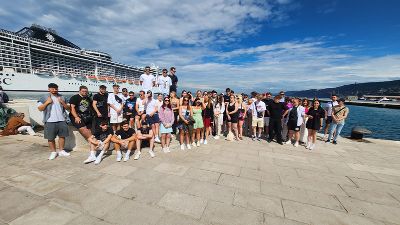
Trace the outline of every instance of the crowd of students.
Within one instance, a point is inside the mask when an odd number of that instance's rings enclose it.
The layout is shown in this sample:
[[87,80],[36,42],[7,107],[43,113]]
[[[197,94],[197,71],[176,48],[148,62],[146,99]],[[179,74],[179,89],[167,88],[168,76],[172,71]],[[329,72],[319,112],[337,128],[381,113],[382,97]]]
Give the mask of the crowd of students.
[[[160,143],[162,152],[169,153],[171,140],[174,136],[179,141],[181,150],[189,149],[209,144],[209,138],[219,139],[223,137],[230,141],[242,141],[246,135],[254,141],[264,141],[270,142],[275,139],[278,144],[291,144],[295,147],[302,145],[311,150],[315,148],[317,132],[322,129],[324,124],[325,141],[335,144],[347,117],[350,111],[344,104],[345,100],[333,95],[325,107],[321,107],[321,102],[317,99],[312,100],[286,97],[284,91],[273,97],[271,93],[235,94],[233,90],[227,88],[225,93],[218,93],[214,91],[199,91],[193,93],[183,90],[178,97],[176,92],[178,80],[175,74],[176,69],[172,66],[169,74],[165,68],[162,75],[156,79],[147,67],[140,79],[141,91],[137,94],[124,88],[120,91],[120,86],[114,83],[112,93],[107,92],[106,86],[101,85],[98,92],[91,99],[87,87],[81,86],[78,93],[70,98],[68,105],[66,99],[58,93],[58,86],[52,82],[48,86],[49,94],[42,97],[38,102],[38,109],[43,112],[44,138],[48,140],[50,151],[49,161],[59,156],[67,156],[71,154],[64,150],[65,139],[68,135],[68,127],[65,113],[69,111],[68,117],[70,122],[90,144],[90,153],[84,163],[92,163],[99,164],[112,144],[116,152],[116,161],[127,161],[134,152],[134,160],[139,160],[142,153],[142,147],[148,145],[148,152],[151,157],[155,156],[155,143]],[[155,97],[151,90],[155,87],[159,87],[159,92]],[[55,140],[58,135],[58,151]]]

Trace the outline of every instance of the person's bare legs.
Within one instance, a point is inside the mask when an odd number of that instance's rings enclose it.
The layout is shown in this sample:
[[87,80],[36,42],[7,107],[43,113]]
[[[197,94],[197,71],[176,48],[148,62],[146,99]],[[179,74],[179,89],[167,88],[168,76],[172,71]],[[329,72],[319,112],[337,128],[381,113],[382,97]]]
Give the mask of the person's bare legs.
[[239,132],[238,136],[241,140],[243,137],[243,128],[244,120],[239,120],[238,125],[238,134]]
[[236,140],[240,139],[238,137],[237,123],[232,123],[231,125],[233,133],[234,133]]
[[82,127],[78,129],[80,130],[79,131],[82,136],[87,140],[88,138],[92,136],[91,130],[86,127]]
[[258,127],[258,136],[257,137],[261,139],[261,138],[263,127]]
[[252,126],[252,134],[253,138],[256,138],[257,136],[256,129],[257,131],[257,126]]
[[296,143],[299,143],[300,137],[300,132],[298,131],[294,131],[294,136]]
[[167,147],[166,144],[166,135],[168,134],[161,134],[161,145],[163,149]]
[[182,146],[184,143],[185,133],[183,129],[179,129],[180,143]]
[[48,140],[49,147],[51,152],[56,152],[56,147],[55,140]]
[[[58,140],[59,147],[59,151],[60,151],[64,150],[65,144],[65,137],[59,137]],[[54,143],[54,149],[55,147],[55,141]]]
[[168,134],[164,134],[165,136],[165,144],[167,148],[169,148],[171,139],[171,135],[169,132]]

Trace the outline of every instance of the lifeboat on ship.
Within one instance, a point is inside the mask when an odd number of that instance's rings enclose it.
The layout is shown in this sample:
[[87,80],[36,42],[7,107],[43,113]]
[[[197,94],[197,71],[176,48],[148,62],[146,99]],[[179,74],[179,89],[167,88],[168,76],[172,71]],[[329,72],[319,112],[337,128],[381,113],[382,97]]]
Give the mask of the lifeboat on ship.
[[35,75],[46,78],[54,78],[55,76],[51,71],[43,70],[38,70],[36,73],[35,71]]
[[84,75],[78,74],[73,77],[77,80],[83,81],[87,80],[87,77]]
[[99,81],[103,82],[107,82],[107,78],[103,76],[99,76],[98,79]]
[[68,80],[68,79],[72,79],[72,75],[71,74],[63,73],[59,73],[57,76],[58,78]]
[[97,77],[94,75],[88,75],[87,78],[91,80],[97,80]]

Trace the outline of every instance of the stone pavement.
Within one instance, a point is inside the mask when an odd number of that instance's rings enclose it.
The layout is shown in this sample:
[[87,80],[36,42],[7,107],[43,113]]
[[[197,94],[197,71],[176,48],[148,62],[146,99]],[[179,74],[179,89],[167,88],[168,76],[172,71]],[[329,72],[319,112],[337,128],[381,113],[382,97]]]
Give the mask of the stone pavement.
[[224,140],[210,140],[209,145],[184,151],[178,150],[176,143],[171,153],[165,154],[160,152],[160,146],[156,148],[156,157],[151,159],[145,150],[139,161],[115,162],[115,154],[108,157],[98,166],[91,164],[85,166],[82,162],[87,156],[87,152],[73,152],[70,158],[58,158],[53,161],[46,160],[48,156],[46,143],[42,138],[18,136],[0,138],[0,224],[69,224],[120,224],[197,225],[204,224],[227,225],[262,225],[338,224],[361,225],[378,224],[387,225],[400,224],[400,143],[392,141],[372,140],[370,144],[341,139],[337,146],[319,141],[315,150],[309,151],[303,147],[281,146],[275,143],[255,142],[247,139],[240,142],[228,142]]

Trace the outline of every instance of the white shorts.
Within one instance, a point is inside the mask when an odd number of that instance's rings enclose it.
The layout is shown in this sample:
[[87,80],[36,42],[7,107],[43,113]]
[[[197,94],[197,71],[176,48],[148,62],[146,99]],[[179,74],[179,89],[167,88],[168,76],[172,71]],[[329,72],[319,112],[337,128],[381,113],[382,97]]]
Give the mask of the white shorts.
[[269,126],[270,117],[264,117],[264,126]]
[[112,124],[116,124],[121,123],[123,119],[123,115],[122,114],[118,115],[114,114],[111,114],[110,117],[110,123]]

